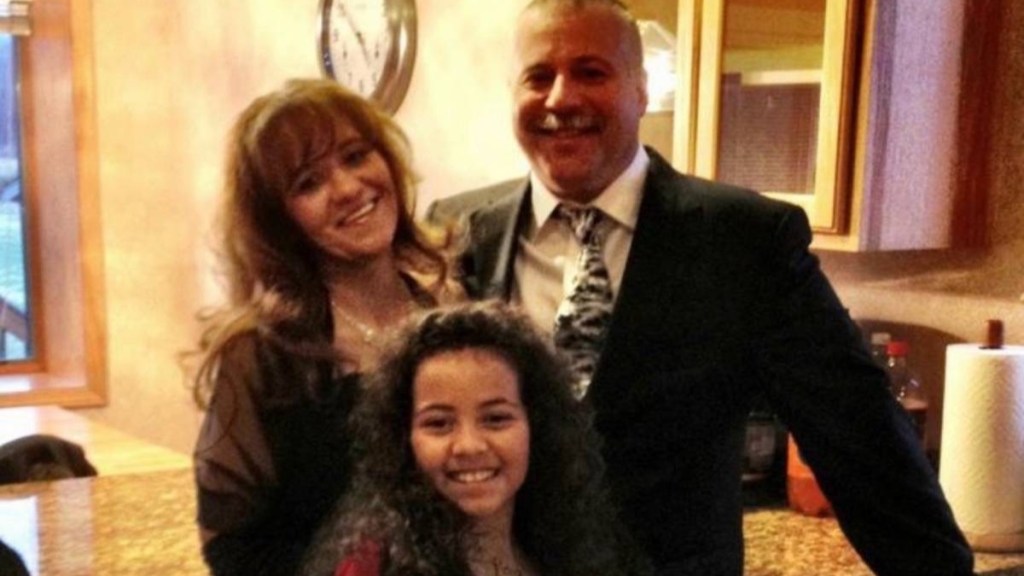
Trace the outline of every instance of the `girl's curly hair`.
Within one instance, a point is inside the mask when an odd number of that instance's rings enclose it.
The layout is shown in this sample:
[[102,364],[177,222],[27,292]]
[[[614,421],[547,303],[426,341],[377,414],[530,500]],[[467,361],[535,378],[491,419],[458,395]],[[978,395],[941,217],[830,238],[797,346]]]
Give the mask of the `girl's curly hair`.
[[465,557],[469,522],[463,513],[439,494],[417,467],[410,443],[413,383],[418,366],[439,353],[469,348],[490,350],[504,358],[519,376],[520,395],[530,426],[529,471],[516,497],[513,525],[514,539],[543,576],[612,576],[638,573],[639,564],[620,529],[603,484],[603,462],[589,409],[572,397],[568,368],[526,316],[497,301],[436,309],[407,324],[392,340],[375,375],[368,381],[360,405],[352,415],[358,466],[352,489],[344,499],[331,522],[323,529],[308,565],[308,574],[330,574],[342,558],[365,551],[368,542],[381,548],[384,575],[452,576],[471,575]]

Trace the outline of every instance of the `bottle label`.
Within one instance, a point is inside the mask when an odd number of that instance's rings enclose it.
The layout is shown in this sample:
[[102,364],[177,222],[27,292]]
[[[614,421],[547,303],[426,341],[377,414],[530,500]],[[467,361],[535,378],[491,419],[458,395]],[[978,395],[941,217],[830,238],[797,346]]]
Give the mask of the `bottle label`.
[[925,446],[928,405],[926,401],[916,398],[901,398],[900,402],[906,412],[910,417],[918,437],[923,446]]

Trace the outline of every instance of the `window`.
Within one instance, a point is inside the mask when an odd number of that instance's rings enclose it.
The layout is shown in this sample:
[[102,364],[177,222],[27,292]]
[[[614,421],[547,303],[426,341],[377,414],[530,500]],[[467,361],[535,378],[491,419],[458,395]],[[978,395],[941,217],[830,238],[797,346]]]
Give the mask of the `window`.
[[33,359],[31,320],[32,310],[28,279],[30,262],[26,257],[26,217],[21,184],[22,163],[21,159],[20,122],[21,111],[18,90],[19,83],[18,60],[18,37],[4,32],[0,37],[0,362],[9,363]]
[[[20,121],[10,129],[18,135],[8,138],[7,125],[0,116],[0,163],[19,157],[16,190],[0,189],[5,209],[20,215],[8,217],[0,226],[17,229],[1,239],[0,274],[13,268],[12,279],[0,278],[0,294],[25,323],[4,322],[4,356],[0,357],[0,406],[35,404],[58,404],[66,406],[96,406],[106,402],[105,323],[102,277],[102,249],[100,232],[91,32],[92,19],[91,0],[0,0],[0,50],[11,44],[9,64],[0,74],[14,74],[11,110],[20,110]],[[0,106],[7,106],[8,93],[0,87]],[[7,142],[17,143],[19,150],[10,151]]]

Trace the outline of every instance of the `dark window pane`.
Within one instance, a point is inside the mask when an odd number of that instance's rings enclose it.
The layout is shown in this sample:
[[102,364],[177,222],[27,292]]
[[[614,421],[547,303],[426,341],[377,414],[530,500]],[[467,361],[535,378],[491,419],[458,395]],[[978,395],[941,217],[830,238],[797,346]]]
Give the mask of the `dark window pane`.
[[718,177],[723,181],[765,192],[776,192],[813,194],[815,190],[815,176],[819,111],[820,86],[813,84],[792,84],[744,86],[738,73],[723,76]]

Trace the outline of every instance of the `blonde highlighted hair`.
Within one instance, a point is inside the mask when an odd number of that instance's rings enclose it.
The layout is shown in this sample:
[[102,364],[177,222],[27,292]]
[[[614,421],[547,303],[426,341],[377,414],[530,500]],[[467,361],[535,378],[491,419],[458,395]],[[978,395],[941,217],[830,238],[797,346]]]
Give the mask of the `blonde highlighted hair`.
[[288,335],[280,343],[302,354],[320,358],[330,356],[332,339],[329,301],[320,268],[323,256],[286,212],[285,197],[308,167],[337,148],[341,126],[351,126],[385,159],[396,190],[400,213],[392,246],[400,271],[425,282],[425,288],[435,294],[451,289],[452,230],[426,227],[414,221],[416,176],[412,169],[409,141],[398,124],[374,104],[336,82],[324,79],[291,79],[280,88],[255,99],[239,115],[229,133],[223,199],[218,220],[218,253],[226,283],[228,306],[210,313],[200,313],[205,328],[197,352],[202,357],[193,379],[195,400],[204,407],[213,386],[219,352],[235,335],[257,329],[272,336]]

